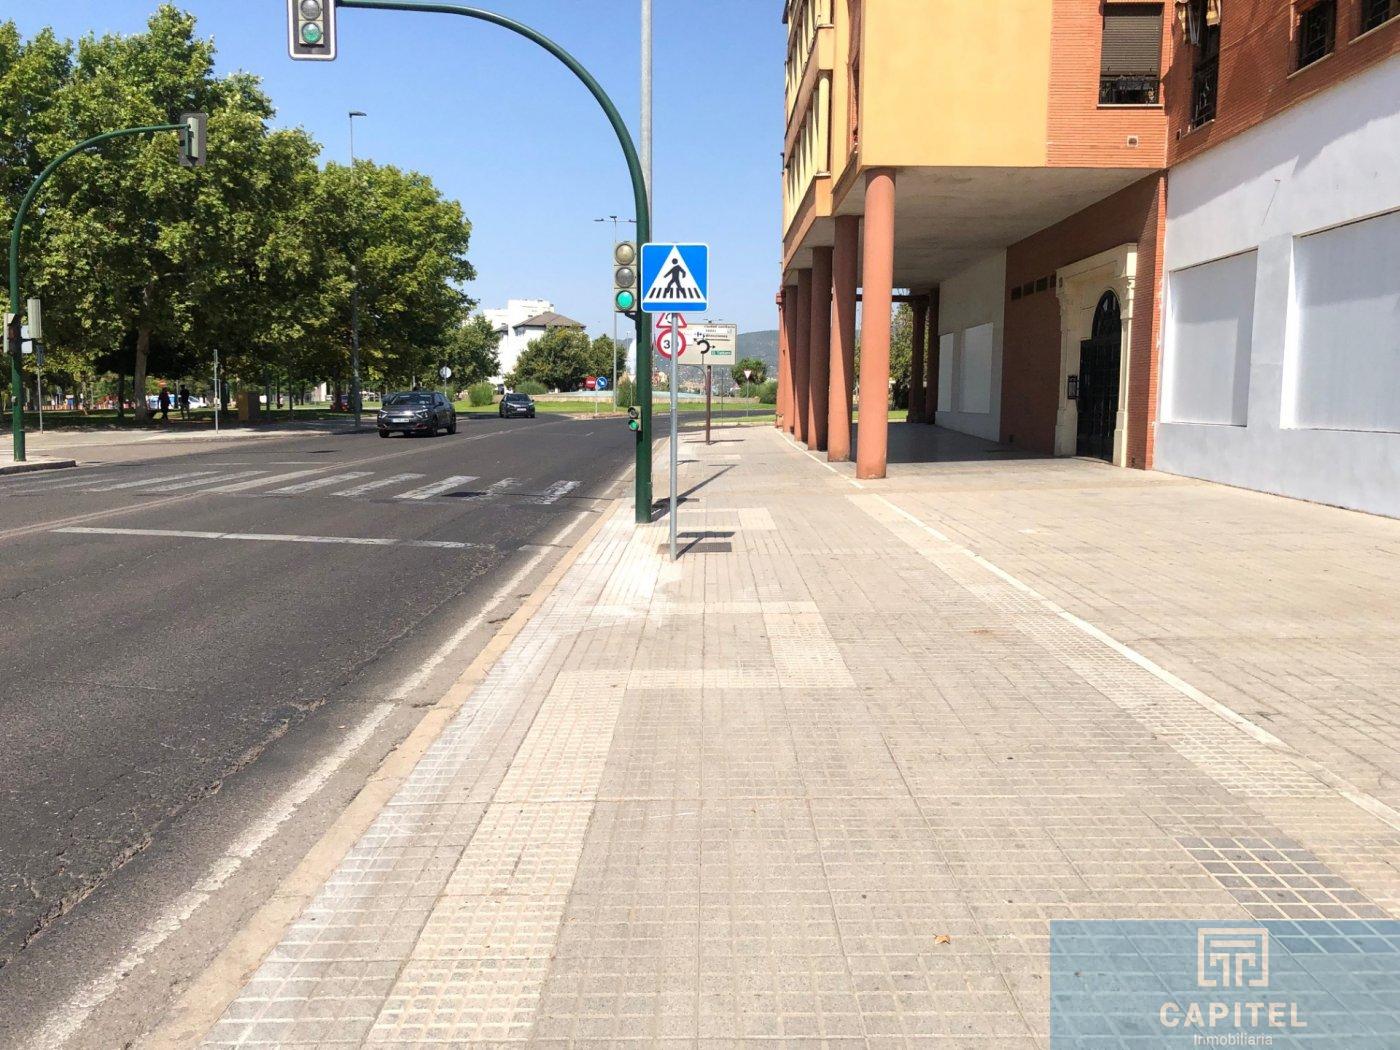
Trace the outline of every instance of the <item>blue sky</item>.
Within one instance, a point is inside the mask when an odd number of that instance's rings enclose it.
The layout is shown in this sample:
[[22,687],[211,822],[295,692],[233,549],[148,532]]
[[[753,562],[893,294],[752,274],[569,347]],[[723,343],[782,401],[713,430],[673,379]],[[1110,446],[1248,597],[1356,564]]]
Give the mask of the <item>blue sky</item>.
[[[573,75],[538,47],[495,26],[449,16],[342,10],[340,58],[334,63],[294,63],[286,57],[284,0],[183,0],[180,6],[197,14],[201,33],[216,38],[220,70],[245,69],[260,75],[279,109],[278,124],[305,127],[324,145],[324,157],[344,162],[348,153],[347,113],[358,108],[370,116],[356,122],[356,154],[428,173],[448,195],[461,200],[474,225],[471,256],[480,276],[468,290],[484,306],[503,305],[508,297],[544,297],[597,333],[611,332],[611,225],[592,221],[606,215],[634,218],[631,191],[620,149],[600,109]],[[655,0],[655,238],[711,244],[711,317],[737,322],[744,331],[776,327],[773,298],[778,283],[784,36],[778,0]],[[611,94],[636,134],[639,109],[639,0],[475,0],[537,28],[573,52]],[[0,18],[15,20],[26,35],[50,24],[63,36],[140,30],[158,0],[0,0]]]

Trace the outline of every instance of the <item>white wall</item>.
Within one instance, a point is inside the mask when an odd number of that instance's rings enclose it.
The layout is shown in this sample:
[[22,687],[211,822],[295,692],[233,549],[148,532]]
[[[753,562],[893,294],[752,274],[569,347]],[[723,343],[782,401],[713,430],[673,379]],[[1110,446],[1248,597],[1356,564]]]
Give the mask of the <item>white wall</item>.
[[[1375,265],[1389,243],[1380,224],[1363,231],[1348,246],[1346,231],[1323,232],[1400,209],[1400,56],[1395,56],[1171,171],[1165,252],[1164,400],[1156,433],[1156,467],[1160,470],[1400,517],[1400,434],[1380,429],[1334,429],[1393,421],[1394,393],[1368,401],[1375,383],[1386,381],[1398,347],[1394,314],[1400,293],[1400,267]],[[1181,373],[1209,354],[1191,325],[1179,323],[1173,296],[1188,267],[1256,252],[1245,426],[1173,421],[1175,392],[1191,382]],[[1321,280],[1321,265],[1346,269]]]
[[1006,269],[1006,252],[992,254],[945,280],[940,287],[939,316],[940,373],[937,424],[944,427],[995,441],[999,440]]
[[1257,278],[1257,252],[1253,251],[1183,269],[1170,274],[1170,327],[1172,332],[1170,361],[1164,372],[1161,418],[1174,422],[1245,426],[1248,421],[1249,376]]
[[503,376],[513,370],[518,359],[530,340],[516,333],[516,328],[523,322],[541,313],[552,312],[555,308],[551,301],[540,299],[509,299],[505,308],[485,309],[481,313],[496,329],[505,329],[498,348],[500,374],[491,378],[491,382],[500,383]]

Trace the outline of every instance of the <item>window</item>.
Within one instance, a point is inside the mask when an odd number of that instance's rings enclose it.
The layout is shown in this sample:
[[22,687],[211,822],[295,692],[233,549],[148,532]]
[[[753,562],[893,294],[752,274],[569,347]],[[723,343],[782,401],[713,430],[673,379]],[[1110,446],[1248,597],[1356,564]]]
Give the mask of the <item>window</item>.
[[1104,13],[1099,101],[1100,105],[1156,104],[1159,100],[1162,29],[1162,5],[1154,3],[1115,3],[1106,6]]
[[1298,26],[1298,69],[1303,68],[1316,62],[1332,52],[1335,46],[1336,12],[1336,0],[1321,0],[1301,13]]
[[1400,14],[1400,0],[1363,0],[1361,17],[1360,32],[1366,32],[1376,28]]
[[1194,59],[1192,85],[1191,127],[1197,127],[1215,118],[1218,92],[1221,30],[1220,23],[1220,8],[1218,0],[1190,0],[1186,24],[1187,42],[1194,47]]
[[1240,426],[1247,425],[1257,269],[1257,250],[1173,272],[1169,279],[1167,343],[1163,385],[1163,417],[1172,422]]

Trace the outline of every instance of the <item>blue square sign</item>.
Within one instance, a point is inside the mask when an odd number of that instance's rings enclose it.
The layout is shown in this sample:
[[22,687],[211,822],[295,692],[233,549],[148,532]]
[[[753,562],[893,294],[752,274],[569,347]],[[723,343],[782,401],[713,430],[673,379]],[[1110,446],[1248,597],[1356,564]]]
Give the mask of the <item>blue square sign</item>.
[[708,245],[702,244],[648,243],[641,247],[641,309],[648,313],[667,313],[706,312],[708,308]]

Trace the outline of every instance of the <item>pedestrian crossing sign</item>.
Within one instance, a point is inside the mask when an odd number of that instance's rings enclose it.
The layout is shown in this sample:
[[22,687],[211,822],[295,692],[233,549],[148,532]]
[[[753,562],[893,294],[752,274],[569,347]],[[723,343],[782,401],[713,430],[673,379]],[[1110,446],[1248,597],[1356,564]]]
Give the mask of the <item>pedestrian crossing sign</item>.
[[708,244],[651,243],[643,245],[641,251],[641,286],[644,291],[640,308],[646,313],[671,313],[704,312],[709,309],[708,292]]

